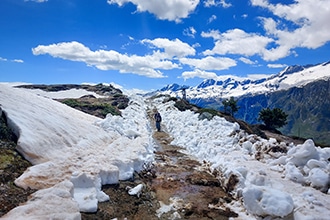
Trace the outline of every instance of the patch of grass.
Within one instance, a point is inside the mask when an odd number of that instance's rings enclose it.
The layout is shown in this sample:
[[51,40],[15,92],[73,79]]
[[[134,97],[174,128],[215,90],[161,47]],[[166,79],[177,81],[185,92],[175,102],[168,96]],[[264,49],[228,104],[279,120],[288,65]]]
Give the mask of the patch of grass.
[[220,112],[214,109],[204,108],[202,108],[197,111],[200,113],[204,113],[205,112],[210,113],[213,117],[217,115],[220,115]]
[[80,107],[84,106],[84,104],[80,102],[76,99],[66,99],[61,102],[73,108]]
[[5,169],[8,165],[12,164],[15,158],[14,157],[13,153],[8,150],[5,151],[7,152],[2,152],[0,156],[0,170],[1,170]]
[[110,114],[115,115],[121,115],[118,112],[118,111],[115,107],[110,105],[106,103],[107,104],[102,104],[98,106],[101,110],[101,113],[105,116],[110,113]]
[[[83,100],[77,99],[65,99],[63,100],[59,100],[63,103],[71,107],[84,112],[90,114],[94,115],[98,117],[105,118],[107,114],[117,115],[121,115],[121,113],[116,106],[114,106],[104,101],[100,101],[101,99],[94,101]],[[123,107],[125,106],[120,106]]]

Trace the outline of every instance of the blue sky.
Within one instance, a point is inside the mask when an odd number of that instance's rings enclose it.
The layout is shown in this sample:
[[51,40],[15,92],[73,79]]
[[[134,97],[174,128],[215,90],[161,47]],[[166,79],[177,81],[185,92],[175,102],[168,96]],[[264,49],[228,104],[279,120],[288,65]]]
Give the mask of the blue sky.
[[243,77],[256,77],[260,75],[277,73],[288,65],[301,65],[322,63],[330,60],[330,0],[201,0],[23,0],[0,0],[0,82],[26,82],[38,84],[78,83],[116,83],[128,89],[136,88],[146,90],[158,89],[168,84],[175,83],[194,86],[208,78],[220,78],[227,75]]

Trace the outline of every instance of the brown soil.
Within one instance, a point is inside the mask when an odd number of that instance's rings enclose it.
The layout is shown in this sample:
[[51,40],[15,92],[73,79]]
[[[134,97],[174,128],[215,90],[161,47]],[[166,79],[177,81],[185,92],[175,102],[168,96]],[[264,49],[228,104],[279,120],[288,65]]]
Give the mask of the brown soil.
[[279,142],[284,142],[290,144],[290,143],[294,143],[295,145],[302,144],[305,142],[305,139],[300,138],[300,139],[298,138],[294,138],[287,136],[275,133],[270,131],[264,130],[263,131],[267,137],[268,138],[273,138],[277,140]]
[[[225,204],[231,202],[233,198],[229,194],[225,192],[217,178],[210,172],[206,163],[201,164],[193,158],[181,152],[182,148],[169,144],[172,140],[168,133],[163,132],[155,132],[153,136],[158,145],[155,154],[155,164],[146,164],[143,171],[134,175],[134,179],[130,181],[122,181],[116,185],[108,185],[103,187],[103,191],[110,196],[110,201],[99,204],[98,212],[94,213],[82,213],[82,219],[110,219],[114,218],[123,219],[133,219],[138,220],[146,219],[150,220],[157,219],[220,219],[227,219],[238,215],[225,207]],[[141,183],[144,184],[144,188],[140,196],[130,196],[127,191],[128,187],[133,187]],[[161,204],[169,206],[172,204],[171,210],[165,213],[157,212],[160,208]]]

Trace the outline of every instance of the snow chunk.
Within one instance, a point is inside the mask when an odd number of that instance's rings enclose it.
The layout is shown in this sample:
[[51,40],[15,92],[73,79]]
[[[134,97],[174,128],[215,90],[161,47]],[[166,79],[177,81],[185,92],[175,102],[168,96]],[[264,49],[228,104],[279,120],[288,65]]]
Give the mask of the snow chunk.
[[329,174],[327,173],[323,170],[319,168],[314,168],[309,172],[309,176],[308,177],[312,187],[319,188],[321,191],[326,192],[330,183],[329,178]]
[[137,195],[139,197],[141,193],[144,186],[142,185],[144,184],[140,184],[138,185],[133,188],[129,189],[128,194],[131,195]]
[[289,158],[288,157],[288,162],[292,162],[294,165],[299,166],[303,166],[311,159],[319,159],[319,156],[314,144],[314,142],[310,139],[308,140],[306,140],[305,143],[301,145],[297,145],[297,146],[290,149],[287,154]]
[[269,216],[267,215],[274,216],[283,217],[288,215],[292,212],[294,208],[294,204],[292,199],[290,195],[281,191],[269,188],[253,186],[254,187],[248,187],[243,190],[243,195],[244,205],[249,213],[261,216]]
[[101,186],[101,181],[100,179],[95,177],[96,176],[88,176],[84,173],[80,174],[76,173],[71,176],[71,181],[74,185],[74,199],[78,202],[80,210],[80,211],[85,212],[97,212],[98,202],[102,202],[107,201],[109,200],[109,196],[108,196],[103,192],[100,190]]

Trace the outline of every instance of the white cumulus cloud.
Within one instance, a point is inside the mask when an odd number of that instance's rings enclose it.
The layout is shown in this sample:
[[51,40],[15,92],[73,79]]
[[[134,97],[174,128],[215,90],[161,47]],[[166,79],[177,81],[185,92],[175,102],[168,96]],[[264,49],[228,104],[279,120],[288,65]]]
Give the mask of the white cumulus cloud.
[[171,40],[164,38],[157,38],[152,40],[148,39],[145,39],[140,42],[145,43],[147,43],[164,50],[165,54],[164,56],[168,58],[179,57],[183,57],[191,55],[195,55],[196,52],[195,49],[188,44],[183,42],[179,39]]
[[156,1],[152,0],[106,0],[110,4],[116,4],[122,7],[126,3],[131,3],[137,6],[137,12],[148,12],[154,14],[158,19],[165,20],[180,22],[184,18],[188,18],[189,14],[193,12],[199,3],[199,0],[160,0]]
[[240,57],[239,60],[246,64],[251,64],[249,65],[257,64],[257,61],[253,61],[249,59],[244,57]]
[[64,42],[56,44],[46,45],[40,45],[32,49],[33,54],[36,55],[48,54],[51,56],[68,60],[74,61],[83,62],[90,66],[94,66],[101,70],[117,70],[122,73],[131,73],[140,75],[152,78],[159,78],[164,77],[162,72],[159,70],[167,70],[180,67],[176,64],[168,60],[164,59],[161,54],[157,53],[150,55],[142,56],[122,54],[116,51],[112,50],[100,50],[92,51],[84,45],[78,42],[72,41],[74,42]]
[[187,80],[188,79],[197,77],[205,79],[213,79],[217,77],[216,73],[212,72],[209,72],[198,69],[196,69],[192,71],[186,71],[182,73],[181,77],[185,79],[183,80]]
[[256,55],[257,54],[262,55],[264,52],[267,45],[273,41],[273,39],[253,33],[247,33],[240,29],[233,29],[221,34],[217,31],[213,31],[209,33],[205,33],[201,36],[206,37],[212,37],[216,40],[215,45],[213,49],[204,51],[204,55],[211,55],[218,54],[222,55],[229,54],[238,54],[248,56]]
[[232,6],[232,4],[226,2],[226,0],[204,0],[204,5],[205,7],[220,6],[224,8],[227,8]]
[[183,64],[185,64],[193,67],[198,69],[205,70],[224,70],[237,65],[236,61],[232,59],[224,57],[216,57],[208,56],[200,59],[188,58],[181,58],[180,61]]
[[183,35],[192,37],[193,39],[195,36],[195,35],[197,32],[194,27],[190,27],[185,29],[184,28]]
[[[254,6],[258,6],[266,9],[273,13],[276,17],[274,18],[263,18],[262,20],[268,35],[276,39],[276,47],[269,49],[264,55],[264,59],[273,61],[284,57],[292,53],[292,49],[299,48],[306,48],[315,49],[322,46],[330,41],[330,30],[329,26],[330,16],[330,0],[296,0],[291,4],[286,5],[282,3],[272,4],[267,0],[251,0],[251,4]],[[289,27],[286,24],[294,24]]]

